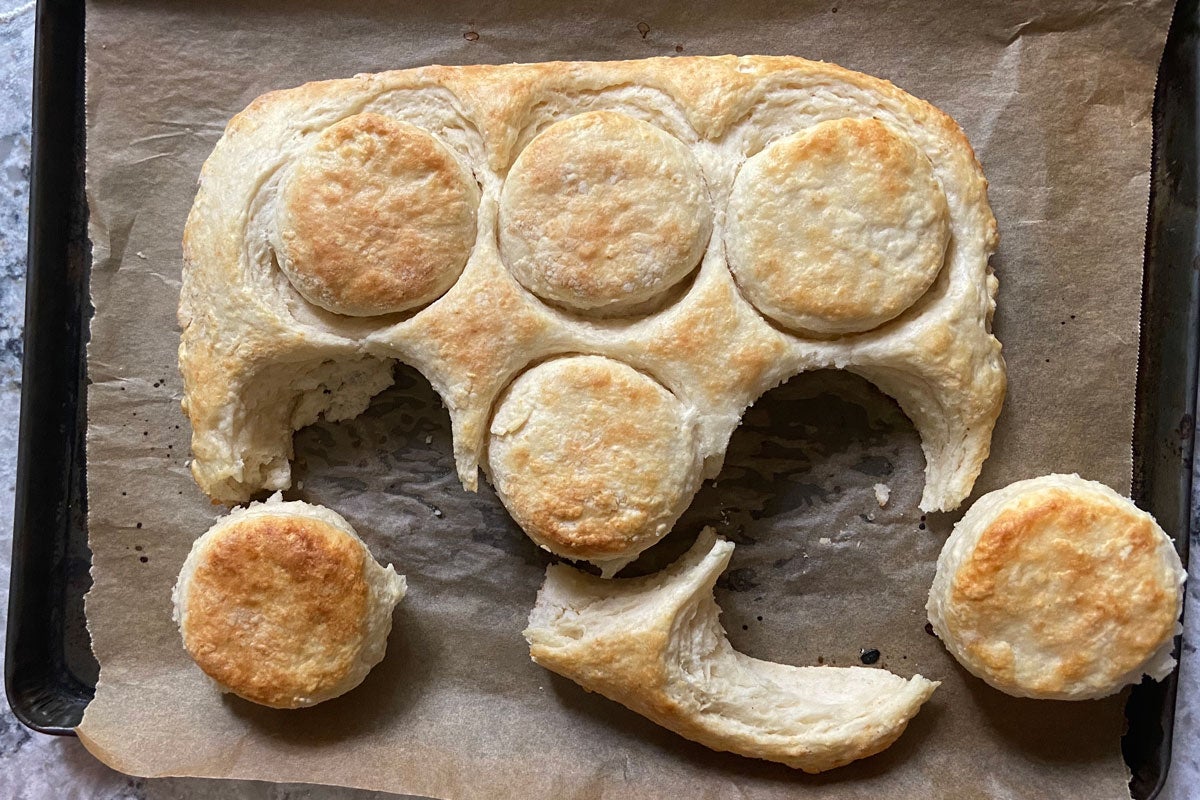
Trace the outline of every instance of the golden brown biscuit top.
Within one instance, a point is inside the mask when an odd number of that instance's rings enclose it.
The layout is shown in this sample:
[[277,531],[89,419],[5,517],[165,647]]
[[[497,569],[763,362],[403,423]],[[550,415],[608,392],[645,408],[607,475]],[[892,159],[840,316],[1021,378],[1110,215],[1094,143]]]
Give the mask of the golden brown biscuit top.
[[501,196],[499,232],[503,259],[519,282],[542,299],[578,310],[607,312],[624,311],[658,296],[697,267],[711,231],[712,214],[699,164],[684,143],[656,126],[613,111],[586,112],[556,123],[540,133],[519,156],[508,174]]
[[425,130],[375,113],[355,114],[327,128],[297,161],[285,183],[278,206],[277,225],[279,264],[299,292],[310,302],[339,314],[366,316],[402,311],[433,301],[454,283],[467,261],[475,241],[478,189],[469,172],[448,149]]
[[775,142],[744,164],[731,193],[726,239],[730,267],[749,300],[764,314],[795,330],[834,334],[869,330],[901,313],[921,296],[940,272],[949,238],[949,210],[928,158],[905,135],[878,120],[845,118],[821,123]]
[[1081,495],[1056,487],[1034,492],[1000,513],[981,535],[973,551],[960,566],[951,584],[945,619],[964,651],[1000,682],[1041,693],[1065,692],[1085,681],[1095,686],[1118,685],[1122,677],[1136,669],[1173,635],[1177,612],[1177,581],[1175,571],[1163,557],[1164,537],[1149,516],[1099,495]]
[[242,520],[221,531],[205,548],[189,581],[183,612],[182,633],[187,650],[205,673],[237,694],[254,702],[277,707],[294,707],[299,699],[320,694],[345,678],[358,657],[366,632],[368,589],[363,573],[365,555],[361,544],[346,533],[324,522],[306,518],[262,515]]
[[687,503],[699,478],[693,428],[679,400],[653,379],[620,362],[593,356],[559,358],[535,367],[516,380],[500,401],[491,426],[488,455],[491,475],[501,499],[521,527],[538,543],[571,558],[613,558],[640,550],[664,534]]

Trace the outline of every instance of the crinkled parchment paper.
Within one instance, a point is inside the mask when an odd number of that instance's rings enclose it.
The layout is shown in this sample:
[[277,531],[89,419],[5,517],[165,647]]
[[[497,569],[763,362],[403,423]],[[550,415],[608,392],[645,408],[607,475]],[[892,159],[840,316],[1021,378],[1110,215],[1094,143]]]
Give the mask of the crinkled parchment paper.
[[[763,397],[734,436],[722,477],[703,489],[674,535],[648,556],[662,563],[708,523],[739,544],[718,595],[733,644],[758,657],[800,664],[854,664],[862,647],[882,651],[881,667],[945,681],[897,744],[884,754],[818,777],[696,746],[531,664],[521,633],[547,558],[513,526],[490,490],[466,494],[454,478],[447,415],[423,378],[407,368],[359,421],[308,428],[297,436],[297,497],[330,505],[350,518],[378,556],[408,574],[410,593],[398,613],[387,658],[356,692],[308,711],[273,711],[218,694],[187,658],[171,620],[170,589],[190,544],[217,515],[187,473],[188,438],[175,362],[182,231],[200,167],[229,118],[262,92],[311,80],[422,64],[625,58],[668,54],[798,54],[882,76],[945,109],[963,125],[987,172],[1003,242],[994,263],[1001,280],[996,326],[1010,370],[1010,392],[978,490],[1055,470],[1076,471],[1127,492],[1154,77],[1171,9],[1168,2],[1035,2],[749,3],[596,2],[574,11],[549,1],[506,5],[417,0],[386,4],[93,2],[87,7],[88,175],[95,312],[89,358],[89,506],[95,585],[86,604],[102,681],[79,731],[91,750],[117,768],[141,775],[185,775],[331,783],[453,798],[784,797],[819,788],[824,798],[1116,797],[1125,793],[1126,770],[1121,760],[1122,698],[1074,704],[1009,699],[963,673],[924,628],[923,603],[938,552],[956,515],[919,516],[922,459],[916,434],[891,401],[857,378],[831,372],[799,377]],[[891,486],[887,507],[877,505],[875,483]]]

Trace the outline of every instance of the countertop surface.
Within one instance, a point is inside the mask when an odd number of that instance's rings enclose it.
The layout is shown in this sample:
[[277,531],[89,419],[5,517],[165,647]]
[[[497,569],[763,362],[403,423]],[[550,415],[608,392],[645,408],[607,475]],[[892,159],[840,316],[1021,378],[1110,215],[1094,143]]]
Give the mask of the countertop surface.
[[[33,48],[34,4],[0,0],[0,661],[3,655],[9,569],[20,393],[30,146],[30,121]],[[239,798],[371,798],[391,795],[325,787],[262,784],[257,782],[184,779],[136,779],[114,772],[93,759],[74,738],[41,736],[21,726],[0,696],[0,798],[196,798],[217,796]],[[1200,582],[1189,583],[1189,616],[1184,636],[1180,689],[1172,767],[1163,800],[1181,800],[1196,796],[1200,782],[1200,659],[1192,642],[1200,641]],[[1191,551],[1200,561],[1200,540],[1193,538]]]

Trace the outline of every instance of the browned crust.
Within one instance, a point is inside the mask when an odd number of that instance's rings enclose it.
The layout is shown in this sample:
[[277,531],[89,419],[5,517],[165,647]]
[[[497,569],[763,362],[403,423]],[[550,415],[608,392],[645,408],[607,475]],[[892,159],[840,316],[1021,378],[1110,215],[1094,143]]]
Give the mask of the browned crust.
[[374,113],[355,114],[326,129],[308,152],[300,156],[282,193],[280,223],[281,263],[297,287],[312,302],[339,313],[370,315],[398,312],[435,299],[460,274],[474,243],[476,191],[467,172],[446,147],[425,131]]
[[205,546],[187,584],[182,631],[186,649],[205,673],[242,697],[269,706],[286,707],[336,686],[350,672],[364,642],[369,590],[363,572],[365,555],[362,546],[348,534],[323,522],[299,517],[257,516],[230,525]]
[[[1164,569],[1159,550],[1163,539],[1150,517],[1105,499],[1081,497],[1055,487],[1000,513],[981,535],[972,553],[957,571],[950,587],[949,601],[956,637],[968,658],[984,666],[999,683],[1040,692],[1064,692],[1083,679],[1106,684],[1132,671],[1173,635],[1177,611],[1177,591],[1171,571]],[[988,633],[1003,631],[1047,657],[1032,685],[1020,678],[1013,648],[1000,646]],[[979,632],[978,636],[962,636],[966,632]]]
[[[531,373],[538,383],[520,391],[520,405],[529,408],[531,420],[515,431],[500,433],[506,440],[501,450],[494,424],[489,457],[493,480],[506,507],[525,531],[554,552],[574,558],[604,558],[624,555],[658,538],[658,527],[671,521],[691,497],[689,469],[698,466],[684,427],[683,409],[677,399],[652,379],[620,363],[598,358],[569,358],[557,360]],[[497,421],[506,414],[514,393],[511,388],[498,405]],[[552,370],[552,378],[541,377],[546,370]]]

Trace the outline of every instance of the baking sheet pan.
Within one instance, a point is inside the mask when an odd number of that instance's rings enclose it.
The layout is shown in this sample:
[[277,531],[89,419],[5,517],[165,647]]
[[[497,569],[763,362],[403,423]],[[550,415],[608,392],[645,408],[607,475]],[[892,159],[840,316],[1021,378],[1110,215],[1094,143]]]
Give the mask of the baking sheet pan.
[[[80,343],[86,317],[86,253],[78,226],[83,206],[78,177],[81,85],[69,59],[72,31],[81,35],[82,14],[77,3],[43,3],[39,10],[39,68],[32,222],[26,373],[14,562],[14,586],[6,676],[13,705],[23,720],[42,730],[66,730],[77,721],[94,676],[80,652],[78,604],[86,585],[86,564],[78,547],[83,537],[82,495]],[[1191,438],[1190,415],[1195,382],[1195,285],[1180,274],[1180,265],[1191,265],[1195,242],[1183,235],[1188,209],[1176,190],[1195,174],[1194,152],[1181,145],[1187,136],[1160,134],[1148,258],[1135,456],[1135,496],[1173,532],[1186,530]],[[1173,683],[1134,693],[1129,705],[1131,732],[1126,742],[1151,742],[1152,736],[1139,734],[1141,721],[1153,720],[1163,732],[1155,747],[1126,746],[1134,772],[1134,788],[1157,783],[1150,763],[1162,764],[1169,750],[1170,710],[1173,706]],[[1195,65],[1194,2],[1182,6],[1174,37],[1180,63],[1168,62],[1159,87],[1171,97],[1159,102],[1155,125],[1164,132],[1178,115],[1195,114],[1195,82],[1180,77]],[[1173,141],[1179,150],[1166,159],[1160,155]],[[70,103],[61,100],[74,79]],[[1194,190],[1189,210],[1195,219]]]
[[[1183,562],[1187,564],[1192,521],[1192,471],[1197,386],[1198,298],[1200,294],[1200,240],[1197,236],[1198,154],[1197,96],[1200,70],[1200,14],[1196,0],[1184,0],[1177,5],[1159,73],[1155,96],[1152,178],[1146,249],[1139,369],[1135,411],[1133,498],[1173,535]],[[1154,797],[1164,783],[1169,766],[1179,670],[1160,683],[1145,681],[1133,690],[1126,707],[1129,728],[1121,745],[1131,772],[1131,791],[1135,797]]]
[[88,295],[89,252],[83,183],[84,165],[84,3],[73,0],[45,0],[37,5],[30,201],[23,374],[5,670],[6,693],[16,716],[27,726],[44,733],[71,734],[93,694],[99,668],[91,652],[83,614],[83,597],[90,585],[85,502],[84,432],[86,427],[84,342],[90,310]]

